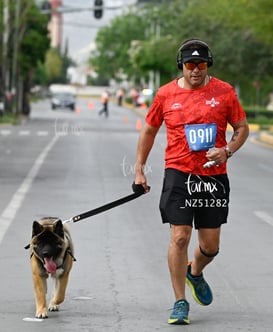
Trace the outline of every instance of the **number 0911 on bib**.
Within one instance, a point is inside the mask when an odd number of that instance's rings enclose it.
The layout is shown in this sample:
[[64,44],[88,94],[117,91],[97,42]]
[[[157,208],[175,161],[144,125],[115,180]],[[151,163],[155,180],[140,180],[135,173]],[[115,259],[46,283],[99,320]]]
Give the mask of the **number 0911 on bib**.
[[217,131],[217,127],[215,123],[207,123],[205,124],[195,124],[185,125],[185,129],[187,141],[190,149],[192,151],[198,151],[207,150],[214,147],[215,145],[216,135]]

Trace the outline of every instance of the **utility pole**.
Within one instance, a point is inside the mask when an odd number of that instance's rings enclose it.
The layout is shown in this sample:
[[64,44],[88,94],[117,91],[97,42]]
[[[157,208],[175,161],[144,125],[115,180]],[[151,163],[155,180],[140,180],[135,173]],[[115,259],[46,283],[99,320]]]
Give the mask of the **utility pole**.
[[18,83],[17,85],[18,79],[17,81],[18,63],[18,46],[19,26],[20,11],[21,5],[21,0],[16,0],[15,17],[15,22],[14,37],[13,42],[14,46],[14,50],[12,62],[12,72],[11,83],[12,103],[12,112],[15,114],[19,113],[18,112],[18,96],[17,91]]
[[9,12],[8,10],[9,0],[0,1],[0,54],[0,62],[1,66],[0,71],[0,115],[4,114],[7,105],[7,101],[11,95],[7,91],[9,84],[10,84],[9,63],[7,59],[8,55],[8,39],[10,27],[9,26]]
[[2,117],[4,108],[3,102],[4,92],[4,71],[5,73],[4,66],[4,4],[2,3],[0,3],[0,63],[2,63],[2,68],[0,68],[0,114]]

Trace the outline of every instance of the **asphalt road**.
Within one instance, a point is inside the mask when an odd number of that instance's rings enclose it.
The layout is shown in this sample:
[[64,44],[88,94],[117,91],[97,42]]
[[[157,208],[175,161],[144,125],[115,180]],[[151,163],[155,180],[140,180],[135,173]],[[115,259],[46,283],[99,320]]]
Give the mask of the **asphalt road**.
[[[273,266],[272,262],[273,210],[272,200],[273,150],[259,145],[253,141],[257,133],[252,134],[246,145],[229,160],[231,188],[231,201],[229,223],[223,227],[220,254],[204,273],[214,292],[214,302],[208,307],[202,307],[196,304],[189,293],[191,326],[169,326],[167,322],[174,300],[166,260],[169,238],[169,227],[161,224],[158,208],[158,203],[162,181],[165,138],[164,129],[159,134],[145,170],[152,188],[150,193],[122,206],[70,225],[75,247],[76,262],[72,270],[65,301],[57,313],[49,313],[49,318],[42,321],[34,320],[35,305],[28,252],[23,247],[30,242],[32,220],[47,216],[57,216],[64,220],[131,193],[131,186],[134,176],[135,148],[143,119],[134,112],[110,103],[110,115],[108,119],[98,116],[99,100],[78,100],[77,112],[66,110],[51,111],[47,102],[34,104],[30,120],[19,126],[0,126],[0,185],[0,262],[1,266],[0,301],[0,330],[4,332],[15,331],[57,331],[120,332],[185,331],[197,332],[272,331],[273,316],[272,287]],[[193,234],[190,256],[196,243],[196,233]],[[51,292],[49,281],[48,297]]]

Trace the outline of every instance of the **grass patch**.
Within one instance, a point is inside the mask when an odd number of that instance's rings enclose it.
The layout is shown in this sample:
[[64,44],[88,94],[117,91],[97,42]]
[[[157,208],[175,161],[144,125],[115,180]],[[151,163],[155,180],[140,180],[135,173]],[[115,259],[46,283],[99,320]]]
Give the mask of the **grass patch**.
[[265,116],[259,116],[256,118],[252,119],[248,119],[248,123],[255,124],[256,124],[260,125],[262,129],[268,129],[270,126],[270,129],[273,125],[273,119],[269,119],[264,117]]
[[9,113],[5,113],[1,115],[0,116],[0,124],[11,124],[15,125],[19,123],[18,115],[17,117],[16,115]]

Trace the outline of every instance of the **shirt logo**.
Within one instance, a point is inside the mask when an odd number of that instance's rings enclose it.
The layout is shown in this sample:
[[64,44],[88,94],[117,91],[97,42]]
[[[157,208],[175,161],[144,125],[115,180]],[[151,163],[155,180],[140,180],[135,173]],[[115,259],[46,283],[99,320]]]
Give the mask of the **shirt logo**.
[[183,109],[182,108],[182,104],[178,103],[175,103],[171,105],[171,110]]
[[196,49],[192,54],[192,55],[196,55],[199,56],[200,55]]
[[220,104],[220,102],[216,100],[215,99],[215,98],[210,99],[212,100],[206,100],[206,105],[210,105],[212,108],[215,107],[215,106]]

